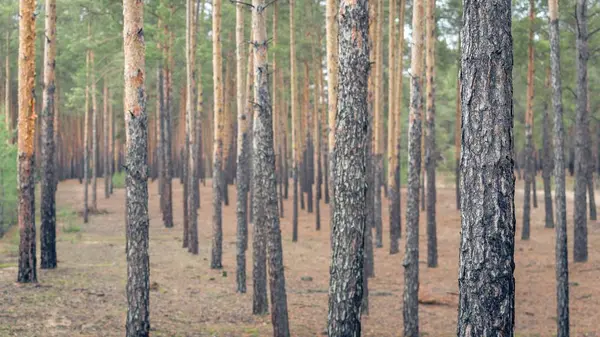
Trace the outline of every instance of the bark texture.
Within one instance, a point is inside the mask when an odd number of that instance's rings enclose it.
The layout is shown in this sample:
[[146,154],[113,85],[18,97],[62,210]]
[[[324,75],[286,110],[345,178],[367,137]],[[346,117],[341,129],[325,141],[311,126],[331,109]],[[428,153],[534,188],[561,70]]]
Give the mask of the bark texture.
[[419,337],[418,310],[419,266],[419,202],[421,165],[423,96],[422,83],[420,76],[423,72],[423,36],[422,32],[424,16],[423,0],[415,0],[413,4],[413,14],[412,18],[413,32],[412,38],[414,42],[411,51],[411,78],[408,147],[408,159],[409,163],[408,172],[406,223],[406,237],[405,254],[403,265],[405,269],[404,274],[403,317],[404,321],[404,337]]
[[565,178],[564,134],[561,75],[560,74],[560,37],[558,15],[558,0],[549,0],[549,25],[551,77],[552,93],[552,103],[554,111],[554,126],[553,133],[554,155],[554,169],[556,229],[556,245],[555,249],[556,263],[557,305],[557,337],[569,337],[569,296],[568,273],[567,234]]
[[[535,166],[533,146],[532,142],[533,130],[533,110],[534,88],[534,47],[533,43],[535,11],[534,1],[530,0],[530,18],[528,56],[527,91],[527,104],[525,118],[525,169],[524,167],[525,181],[523,219],[521,240],[528,240],[530,236],[530,226],[531,204],[532,195],[531,190],[534,183],[535,175]],[[535,188],[534,190],[534,198],[535,196]]]
[[[553,156],[551,140],[551,118],[549,114],[548,100],[545,100],[543,110],[543,126],[542,133],[543,142],[542,153],[542,172],[544,193],[545,211],[545,228],[554,228],[554,220],[551,187],[552,182],[551,181],[553,165]],[[548,66],[547,76],[545,85],[548,90],[550,86],[550,69]]]
[[35,207],[34,154],[35,130],[35,56],[35,0],[19,0],[19,47],[18,70],[18,160],[17,164],[18,178],[18,219],[20,238],[19,250],[18,273],[17,281],[21,283],[37,282]]
[[213,162],[213,207],[212,232],[211,268],[215,269],[219,269],[223,266],[221,260],[222,254],[222,188],[224,184],[221,184],[222,177],[223,147],[223,131],[224,127],[223,120],[223,81],[222,76],[221,35],[221,20],[222,16],[221,12],[222,0],[213,0],[213,20],[212,24],[213,40],[213,71],[214,93],[214,133],[215,131]]
[[512,87],[513,49],[511,30],[511,0],[495,1],[465,1],[464,6],[464,25],[462,29],[461,90],[462,126],[461,177],[461,239],[459,263],[459,295],[458,336],[514,336],[515,281],[514,276],[514,251],[515,219],[514,196],[515,187],[513,149],[513,91]]
[[290,47],[290,71],[291,93],[291,107],[292,129],[292,160],[293,198],[293,211],[292,216],[293,234],[292,241],[297,243],[298,237],[298,197],[303,198],[299,194],[298,185],[298,181],[300,150],[298,145],[299,141],[298,130],[299,118],[297,110],[297,93],[296,70],[295,33],[295,25],[294,16],[295,0],[289,0]]
[[42,120],[42,150],[41,211],[41,269],[48,269],[56,268],[57,263],[56,250],[56,207],[55,200],[56,184],[55,169],[56,165],[55,160],[55,149],[54,122],[55,100],[54,96],[56,88],[55,81],[56,35],[56,0],[46,0],[46,17],[44,67],[44,86]]
[[575,262],[584,262],[588,260],[587,226],[587,205],[586,200],[588,181],[588,164],[590,161],[590,155],[589,114],[587,110],[587,62],[588,58],[587,15],[587,0],[577,0],[576,5],[576,17],[577,21],[576,38],[577,59],[576,57],[577,72],[575,136],[575,173],[574,248],[573,257]]
[[123,36],[124,40],[125,114],[127,147],[126,164],[126,186],[127,242],[126,246],[127,258],[127,291],[128,307],[126,325],[126,337],[142,337],[149,336],[150,327],[149,316],[149,279],[150,273],[148,247],[149,240],[148,195],[147,178],[148,167],[147,160],[147,124],[146,101],[144,85],[145,81],[145,46],[143,30],[143,2],[135,0],[123,0],[124,28]]
[[437,155],[435,125],[435,49],[436,37],[435,32],[436,22],[435,9],[436,7],[435,0],[428,0],[426,10],[426,72],[427,82],[426,131],[425,138],[426,142],[425,153],[426,179],[426,199],[428,251],[427,259],[428,267],[437,267],[438,263],[437,244],[436,213],[436,171]]
[[335,144],[333,148],[334,163],[332,167],[333,185],[333,198],[335,202],[333,221],[333,250],[330,269],[329,308],[328,323],[328,336],[333,337],[361,336],[360,310],[363,292],[363,239],[366,219],[367,193],[366,179],[367,153],[369,144],[367,92],[369,68],[369,38],[368,34],[369,24],[368,0],[349,1],[343,0],[340,4],[338,21],[339,25],[338,43],[339,57],[339,85],[338,110],[336,115]]
[[197,76],[196,69],[196,29],[195,0],[187,0],[187,21],[186,19],[187,27],[186,70],[187,84],[186,107],[186,133],[189,141],[186,166],[188,167],[187,182],[188,188],[187,203],[189,234],[188,251],[196,256],[199,250],[198,243],[197,203],[198,189],[196,181],[197,173],[197,163],[196,159],[197,147],[196,122],[197,116],[196,103],[197,93],[196,80]]
[[[237,287],[237,292],[246,293],[246,265],[245,246],[247,230],[248,211],[249,157],[250,145],[248,131],[248,120],[251,116],[247,115],[246,105],[250,103],[248,103],[245,96],[246,92],[244,78],[246,75],[244,67],[244,51],[245,47],[244,40],[244,9],[241,4],[236,4],[236,71],[237,79],[236,83],[237,87],[237,123],[238,127],[237,132],[238,141],[236,181],[237,193],[236,209],[237,223],[237,245],[236,251],[237,271],[236,275]],[[253,68],[251,65],[252,59],[248,58],[249,69]]]
[[329,201],[330,211],[331,238],[333,238],[333,230],[332,230],[335,201],[333,195],[328,192],[333,188],[333,174],[334,156],[333,152],[334,142],[335,120],[337,111],[338,73],[338,22],[337,18],[339,6],[339,0],[326,0],[326,39],[328,84],[327,82],[328,98],[328,126],[327,130],[328,136],[328,160],[327,167],[328,175],[326,175],[327,182],[325,192],[326,200]]
[[253,15],[252,19],[254,55],[254,80],[255,84],[254,97],[256,104],[254,108],[255,115],[253,141],[253,178],[255,227],[263,227],[268,239],[267,250],[268,250],[269,280],[271,307],[271,319],[274,337],[290,337],[289,328],[282,247],[275,172],[275,158],[273,128],[273,118],[268,83],[269,74],[267,61],[268,49],[268,43],[266,33],[266,13],[265,0],[253,0]]

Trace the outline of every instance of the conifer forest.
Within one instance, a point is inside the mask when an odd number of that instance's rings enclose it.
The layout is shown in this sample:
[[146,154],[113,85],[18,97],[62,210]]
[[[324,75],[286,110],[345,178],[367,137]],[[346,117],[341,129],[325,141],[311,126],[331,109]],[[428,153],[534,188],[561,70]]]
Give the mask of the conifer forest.
[[595,194],[600,188],[600,1],[587,0],[0,0],[0,337],[203,337],[348,337],[437,336],[482,337],[600,337],[600,231]]

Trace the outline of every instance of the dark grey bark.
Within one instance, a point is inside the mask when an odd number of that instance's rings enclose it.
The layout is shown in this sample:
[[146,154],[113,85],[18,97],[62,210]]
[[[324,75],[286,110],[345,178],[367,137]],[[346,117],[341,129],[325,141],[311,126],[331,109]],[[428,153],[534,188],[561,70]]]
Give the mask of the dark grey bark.
[[161,72],[161,76],[163,74],[159,93],[163,96],[161,100],[162,107],[161,108],[161,135],[163,163],[164,177],[161,197],[162,201],[162,206],[164,207],[162,217],[164,226],[168,228],[173,228],[172,188],[172,178],[173,172],[171,142],[171,118],[172,104],[169,91],[168,78],[170,77],[169,70],[166,69]]
[[[109,116],[109,111],[108,107],[109,103],[108,96],[108,86],[107,77],[104,77],[103,100],[104,109],[103,114],[103,151],[104,155],[103,162],[104,192],[106,200],[110,197],[109,176]],[[158,123],[158,119],[155,119],[156,123]]]
[[383,231],[382,220],[382,204],[381,189],[383,174],[383,154],[378,154],[374,153],[372,157],[374,162],[373,178],[373,195],[374,199],[373,206],[374,215],[373,220],[373,225],[375,229],[376,235],[376,241],[382,245],[382,235]]
[[[401,235],[401,208],[400,203],[401,199],[400,180],[400,165],[396,166],[394,176],[395,182],[394,186],[388,187],[389,210],[390,216],[390,254],[395,254],[399,253],[399,242]],[[382,243],[377,240],[377,248],[382,247]],[[399,141],[396,146],[400,147]]]
[[557,337],[569,337],[569,296],[568,273],[567,234],[567,224],[565,182],[564,131],[561,78],[560,71],[560,37],[558,15],[558,5],[557,0],[549,0],[549,26],[551,75],[552,91],[552,103],[554,110],[554,128],[553,132],[554,150],[554,167],[556,230],[556,270],[557,292]]
[[271,319],[274,337],[290,337],[289,327],[282,247],[278,208],[277,191],[275,172],[275,156],[273,130],[273,118],[268,83],[267,44],[265,17],[265,0],[253,0],[254,7],[252,21],[254,34],[255,76],[255,119],[253,127],[253,187],[256,199],[254,204],[255,220],[255,227],[262,228],[267,234],[268,242],[267,246],[268,254],[270,295],[271,303]]
[[586,197],[588,185],[588,164],[590,160],[590,155],[589,114],[587,110],[587,62],[588,58],[587,13],[587,0],[577,0],[576,5],[577,30],[576,39],[577,59],[576,57],[577,73],[575,137],[575,185],[574,220],[574,250],[573,257],[575,262],[582,262],[587,261],[588,257],[587,228],[587,208]]
[[554,228],[554,220],[551,189],[551,180],[553,165],[553,157],[551,141],[551,119],[549,115],[548,103],[546,100],[544,103],[543,126],[542,130],[543,134],[542,136],[543,140],[542,157],[543,158],[542,165],[542,174],[544,189],[545,217],[545,228]]
[[55,100],[54,96],[56,88],[55,83],[56,25],[56,4],[55,0],[46,0],[46,31],[45,48],[44,71],[44,98],[42,114],[42,147],[41,151],[42,161],[41,192],[41,235],[40,239],[41,253],[41,269],[51,269],[56,268],[57,264],[56,249],[56,205],[55,201],[56,183],[55,167],[56,169],[54,124]]
[[514,276],[514,252],[515,218],[514,197],[515,185],[513,151],[513,91],[512,87],[513,47],[511,32],[511,0],[502,0],[494,2],[464,2],[464,10],[462,34],[461,91],[462,125],[461,178],[461,211],[462,215],[459,278],[459,293],[458,336],[514,336],[515,281]]
[[165,175],[164,170],[164,151],[163,147],[164,127],[163,115],[165,106],[164,97],[163,81],[162,68],[159,61],[157,64],[157,100],[156,123],[156,158],[158,182],[158,191],[160,199],[159,204],[161,210],[161,214],[164,214],[164,200],[162,196],[163,192]]
[[367,92],[369,68],[369,40],[368,29],[369,23],[368,0],[341,1],[338,19],[339,28],[338,37],[339,65],[338,108],[336,116],[335,145],[332,152],[334,159],[332,167],[334,211],[333,212],[333,248],[330,272],[328,337],[348,337],[361,335],[360,311],[363,292],[363,267],[364,261],[363,250],[364,230],[370,230],[366,226],[367,188],[366,184],[367,150],[370,145],[368,134],[368,115]]
[[[597,216],[595,200],[594,179],[593,174],[594,170],[592,165],[591,164],[589,169],[587,182],[588,182],[587,186],[589,203],[589,212],[590,220],[595,221],[597,220]],[[591,155],[590,158],[591,160]]]
[[529,240],[530,236],[530,226],[531,204],[531,189],[533,182],[533,175],[534,165],[532,157],[533,157],[532,136],[532,126],[527,124],[526,123],[525,130],[525,162],[524,173],[525,177],[524,182],[524,188],[523,219],[521,240]]
[[189,248],[189,241],[190,237],[189,232],[189,211],[188,207],[189,187],[188,180],[189,182],[189,171],[188,158],[190,146],[189,141],[189,136],[186,131],[184,138],[184,146],[181,157],[182,176],[183,192],[183,240],[182,244],[183,248]]
[[146,110],[146,98],[144,86],[145,76],[145,50],[143,30],[143,2],[131,0],[123,0],[124,24],[124,37],[125,119],[127,136],[126,151],[126,226],[127,284],[126,289],[128,304],[126,324],[126,337],[149,337],[150,326],[149,317],[149,280],[150,272],[148,248],[149,244],[148,187],[147,143],[148,139],[148,116]]
[[538,207],[537,196],[536,179],[538,167],[537,152],[533,143],[532,141],[532,152],[533,154],[531,160],[531,170],[530,168],[532,185],[531,187],[532,189],[533,209]]
[[292,216],[293,220],[293,230],[292,241],[297,243],[298,239],[298,199],[299,195],[298,182],[298,165],[297,160],[293,159],[292,168],[293,190],[292,188],[293,200],[293,212]]

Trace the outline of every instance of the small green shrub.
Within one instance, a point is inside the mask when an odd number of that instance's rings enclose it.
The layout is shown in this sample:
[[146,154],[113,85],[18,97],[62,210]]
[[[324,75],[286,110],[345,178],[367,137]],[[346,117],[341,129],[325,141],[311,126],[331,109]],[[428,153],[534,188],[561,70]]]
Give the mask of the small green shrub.
[[71,224],[69,224],[65,226],[64,225],[62,229],[64,233],[77,233],[81,231],[81,227],[77,225]]
[[119,172],[116,172],[113,177],[113,188],[124,188],[125,186],[125,172],[123,171]]
[[6,129],[4,119],[0,119],[0,238],[6,232],[12,224],[16,223],[17,209],[17,149],[16,144],[12,144],[13,132]]

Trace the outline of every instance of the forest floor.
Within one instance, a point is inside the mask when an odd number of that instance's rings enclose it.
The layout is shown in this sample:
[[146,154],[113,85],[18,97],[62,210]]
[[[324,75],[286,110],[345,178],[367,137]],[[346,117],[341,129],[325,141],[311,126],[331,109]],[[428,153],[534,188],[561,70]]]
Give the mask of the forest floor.
[[[77,181],[61,182],[58,189],[58,270],[38,270],[39,284],[21,285],[16,283],[18,231],[15,227],[0,241],[0,336],[123,336],[127,303],[125,295],[126,276],[124,210],[124,189],[116,189],[110,199],[104,199],[102,179],[98,183],[98,213],[91,216],[88,225],[76,214],[81,211],[83,188]],[[223,270],[210,270],[209,264],[211,225],[211,182],[201,187],[201,207],[199,219],[200,255],[192,256],[182,247],[182,189],[178,180],[173,180],[175,228],[167,229],[161,225],[156,182],[150,186],[151,336],[267,336],[272,335],[269,316],[252,316],[251,245],[248,253],[248,294],[235,293],[235,187],[229,187],[231,204],[224,208],[224,239]],[[327,206],[321,203],[322,231],[315,231],[314,215],[301,210],[299,221],[299,242],[291,243],[291,198],[285,201],[285,217],[281,222],[291,336],[323,336],[327,322],[329,269],[329,227]],[[518,181],[516,200],[517,229],[515,254],[516,272],[516,336],[554,336],[556,324],[554,230],[544,228],[543,193],[538,183],[538,208],[532,210],[531,241],[520,241],[523,181]],[[422,336],[455,336],[458,300],[457,285],[460,226],[460,213],[456,210],[453,184],[438,189],[437,219],[438,226],[439,268],[431,269],[426,266],[426,233],[422,214],[420,229],[420,328]],[[387,202],[383,201],[384,247],[375,250],[375,277],[370,280],[370,316],[363,316],[363,336],[402,336],[403,253],[405,240],[401,240],[401,254],[389,255],[388,217]],[[568,196],[571,336],[600,336],[600,223],[589,222],[589,262],[572,264],[572,220],[573,198]]]

